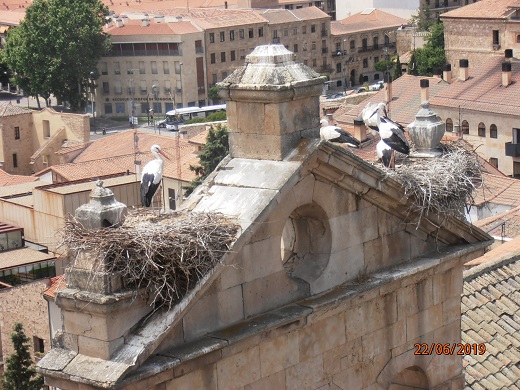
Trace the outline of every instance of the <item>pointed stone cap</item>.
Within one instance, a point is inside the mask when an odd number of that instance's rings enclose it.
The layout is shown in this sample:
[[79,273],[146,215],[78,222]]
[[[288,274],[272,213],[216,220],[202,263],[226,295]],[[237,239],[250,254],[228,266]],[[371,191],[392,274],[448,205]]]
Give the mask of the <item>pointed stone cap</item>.
[[326,81],[326,77],[321,76],[311,68],[303,64],[294,62],[295,55],[282,45],[263,45],[255,48],[253,52],[246,56],[246,63],[237,69],[223,81],[217,84],[220,90],[220,96],[227,100],[229,99],[229,94],[228,89],[256,90],[271,91],[292,90],[296,87],[319,85],[318,89],[321,94],[322,84]]
[[76,219],[79,222],[87,229],[99,229],[105,227],[116,227],[121,225],[126,217],[127,209],[126,205],[116,200],[112,191],[104,187],[103,186],[103,180],[98,180],[95,187],[90,194],[90,202],[77,208],[75,213]]

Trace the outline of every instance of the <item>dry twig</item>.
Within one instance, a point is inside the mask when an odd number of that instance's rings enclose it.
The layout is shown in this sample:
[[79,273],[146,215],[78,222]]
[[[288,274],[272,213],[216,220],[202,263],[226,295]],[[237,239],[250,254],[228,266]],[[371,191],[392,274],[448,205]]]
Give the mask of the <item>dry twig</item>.
[[126,287],[139,291],[143,289],[153,298],[152,304],[158,307],[163,305],[170,308],[177,302],[205,275],[215,266],[229,249],[236,238],[239,225],[221,214],[211,213],[176,212],[167,214],[157,215],[149,211],[139,210],[128,215],[123,226],[116,228],[106,228],[99,230],[87,230],[72,217],[67,220],[64,227],[62,244],[69,248],[73,266],[80,253],[89,252],[95,259],[95,270],[110,273],[117,273],[121,275]]

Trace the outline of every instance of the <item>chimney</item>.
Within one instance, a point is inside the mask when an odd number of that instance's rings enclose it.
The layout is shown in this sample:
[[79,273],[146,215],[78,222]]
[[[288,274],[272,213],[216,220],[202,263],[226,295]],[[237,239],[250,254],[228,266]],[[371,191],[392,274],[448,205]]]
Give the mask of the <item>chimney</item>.
[[148,27],[149,25],[149,19],[147,18],[146,18],[142,19],[142,21],[141,26],[144,27]]
[[511,83],[511,70],[512,66],[511,62],[503,62],[502,65],[502,86],[505,87],[509,86]]
[[384,77],[385,86],[384,91],[384,95],[385,101],[387,104],[392,101],[393,96],[392,95],[392,78],[390,74],[386,73]]
[[427,79],[422,79],[420,80],[421,94],[421,103],[430,101],[429,100],[429,80]]
[[226,9],[228,9],[228,2],[226,1],[224,2],[225,8]]
[[124,24],[122,20],[123,19],[116,19],[116,27],[118,27],[119,28],[124,26]]
[[469,63],[468,59],[460,59],[459,62],[459,80],[464,81],[468,80],[469,76],[468,74],[469,68]]
[[124,15],[123,15],[122,14],[121,19],[123,23],[123,25],[127,25],[126,24],[128,21],[128,16]]
[[438,78],[442,78],[442,68],[438,67],[434,67],[433,70],[433,77]]
[[511,49],[506,49],[505,52],[505,61],[507,62],[511,62],[511,60],[513,56],[513,50]]
[[154,16],[154,19],[155,23],[159,24],[160,23],[164,23],[165,19],[166,18],[162,15],[156,15],[158,16]]
[[362,118],[355,118],[354,121],[354,137],[360,141],[363,142],[367,139],[367,133],[365,124]]
[[450,82],[451,82],[452,77],[452,73],[451,64],[446,64],[444,65],[443,76],[443,80],[449,83]]
[[244,158],[281,161],[298,146],[302,138],[318,138],[320,116],[319,97],[322,92],[325,79],[309,67],[294,61],[295,55],[282,45],[258,45],[252,53],[246,56],[245,65],[241,66],[218,85],[220,97],[226,100],[228,117],[230,156],[234,158]]

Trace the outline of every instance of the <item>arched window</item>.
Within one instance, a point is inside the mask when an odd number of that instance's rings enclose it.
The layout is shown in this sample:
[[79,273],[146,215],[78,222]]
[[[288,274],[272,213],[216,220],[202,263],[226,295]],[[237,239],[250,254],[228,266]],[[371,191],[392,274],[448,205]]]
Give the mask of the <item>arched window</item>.
[[478,125],[478,136],[481,137],[485,137],[486,135],[486,128],[484,123],[482,122],[481,121]]
[[493,123],[490,127],[490,138],[495,138],[495,140],[498,136],[498,133],[497,126],[494,124]]
[[449,119],[446,119],[446,131],[452,132],[453,130],[453,122],[451,118],[447,118]]
[[461,128],[462,134],[469,134],[469,125],[468,121],[464,120],[463,119]]

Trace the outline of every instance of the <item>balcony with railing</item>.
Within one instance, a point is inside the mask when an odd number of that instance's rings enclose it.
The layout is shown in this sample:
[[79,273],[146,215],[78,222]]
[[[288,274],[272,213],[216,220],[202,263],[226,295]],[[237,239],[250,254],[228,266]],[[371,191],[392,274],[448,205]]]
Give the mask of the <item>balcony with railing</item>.
[[520,157],[520,144],[516,143],[509,142],[505,143],[505,152],[506,156],[515,157]]
[[328,52],[328,48],[327,47],[323,47],[322,50],[322,54],[327,54]]
[[321,36],[324,37],[328,36],[328,31],[326,30],[321,30]]
[[333,52],[332,55],[334,57],[342,56],[347,55],[347,50],[337,50]]

